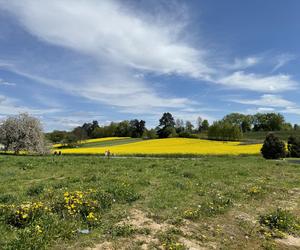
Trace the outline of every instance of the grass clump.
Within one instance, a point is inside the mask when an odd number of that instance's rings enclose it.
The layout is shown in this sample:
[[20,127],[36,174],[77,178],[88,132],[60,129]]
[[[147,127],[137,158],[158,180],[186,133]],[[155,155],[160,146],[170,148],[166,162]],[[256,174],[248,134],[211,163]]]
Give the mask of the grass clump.
[[128,237],[136,233],[137,233],[137,229],[136,229],[131,225],[127,224],[123,223],[125,224],[119,224],[114,226],[110,229],[109,233],[113,238],[116,237]]
[[270,213],[263,215],[260,216],[260,220],[259,221],[261,225],[266,227],[267,229],[268,230],[263,230],[266,237],[276,237],[280,238],[284,237],[284,233],[293,233],[298,234],[300,231],[300,226],[299,219],[295,217],[292,213],[286,210],[279,208],[274,211]]

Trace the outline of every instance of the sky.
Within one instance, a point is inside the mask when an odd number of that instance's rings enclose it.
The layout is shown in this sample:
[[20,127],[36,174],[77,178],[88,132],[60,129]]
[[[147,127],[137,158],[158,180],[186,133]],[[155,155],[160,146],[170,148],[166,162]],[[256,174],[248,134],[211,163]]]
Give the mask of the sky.
[[46,131],[62,129],[69,130],[86,122],[98,120],[101,125],[114,121],[136,119],[145,119],[147,127],[155,127],[163,112],[171,112],[174,117],[195,122],[199,116],[212,122],[231,112],[250,114],[261,112],[281,112],[290,123],[300,123],[300,14],[300,0],[254,0],[250,1],[230,0],[225,1],[213,0],[88,0],[0,0],[0,119],[4,119],[8,116],[26,112],[40,118]]

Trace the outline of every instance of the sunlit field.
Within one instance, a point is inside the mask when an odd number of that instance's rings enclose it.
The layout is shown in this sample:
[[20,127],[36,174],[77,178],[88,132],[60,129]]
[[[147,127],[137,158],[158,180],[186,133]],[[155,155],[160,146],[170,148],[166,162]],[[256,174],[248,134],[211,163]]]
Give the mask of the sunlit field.
[[230,155],[253,154],[259,154],[261,146],[261,144],[251,144],[249,145],[238,142],[230,142],[214,141],[198,139],[176,138],[167,138],[169,139],[164,139],[146,140],[119,145],[94,147],[93,146],[89,147],[68,148],[60,150],[65,154],[103,154],[106,150],[110,150],[112,154],[121,155],[138,155],[140,154],[145,155],[149,154],[158,155],[168,154],[201,155]]

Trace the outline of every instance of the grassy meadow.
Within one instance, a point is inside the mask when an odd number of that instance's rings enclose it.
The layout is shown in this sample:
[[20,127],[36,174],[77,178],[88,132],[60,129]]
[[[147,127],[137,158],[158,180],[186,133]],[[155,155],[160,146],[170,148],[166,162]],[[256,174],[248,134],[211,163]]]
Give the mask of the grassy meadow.
[[286,160],[268,161],[259,156],[204,156],[196,159],[160,158],[117,158],[105,159],[98,156],[18,156],[0,155],[0,249],[190,249],[298,249],[281,238],[298,237],[300,232],[299,218],[300,214],[300,165],[291,163]]

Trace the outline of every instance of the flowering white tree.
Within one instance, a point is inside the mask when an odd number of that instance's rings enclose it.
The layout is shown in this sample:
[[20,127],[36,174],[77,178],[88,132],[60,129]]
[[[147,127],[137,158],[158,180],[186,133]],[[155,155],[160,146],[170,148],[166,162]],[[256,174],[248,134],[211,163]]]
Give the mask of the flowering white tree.
[[33,152],[41,154],[46,154],[49,150],[46,145],[42,127],[41,122],[36,118],[31,116],[26,113],[24,113],[17,116],[13,116],[9,117],[5,120],[4,120],[0,126],[0,143],[4,146],[4,150],[9,150],[14,151],[16,155],[22,150],[29,152]]

